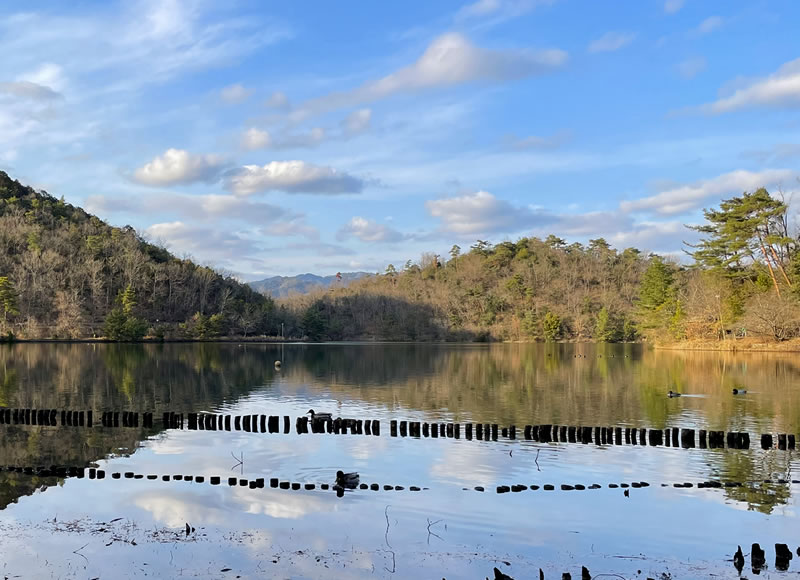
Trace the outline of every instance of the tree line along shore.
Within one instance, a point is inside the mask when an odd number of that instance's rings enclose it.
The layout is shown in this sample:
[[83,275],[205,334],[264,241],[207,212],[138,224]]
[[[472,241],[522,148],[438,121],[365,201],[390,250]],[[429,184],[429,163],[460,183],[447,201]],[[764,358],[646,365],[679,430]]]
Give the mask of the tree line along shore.
[[0,335],[5,340],[272,340],[495,341],[646,342],[666,347],[738,350],[800,350],[800,261],[797,232],[790,229],[788,204],[761,188],[723,201],[718,208],[705,210],[703,224],[692,226],[702,237],[696,246],[686,246],[687,260],[679,261],[633,248],[615,249],[603,238],[573,244],[557,236],[529,237],[493,244],[480,239],[466,249],[454,244],[446,256],[430,253],[343,286],[334,282],[329,288],[277,300],[259,293],[232,275],[172,254],[128,227],[114,227],[78,207],[19,183],[0,171]]

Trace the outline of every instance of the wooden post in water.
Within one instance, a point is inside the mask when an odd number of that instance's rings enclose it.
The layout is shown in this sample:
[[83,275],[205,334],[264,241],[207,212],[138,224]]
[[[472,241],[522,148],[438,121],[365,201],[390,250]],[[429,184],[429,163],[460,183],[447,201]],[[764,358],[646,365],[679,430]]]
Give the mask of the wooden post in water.
[[763,450],[771,449],[773,446],[773,439],[771,434],[761,434],[761,445]]
[[467,423],[465,427],[465,435],[467,440],[472,440],[473,436],[473,424],[471,423]]
[[397,437],[398,435],[398,421],[396,420],[391,420],[390,425],[390,432],[392,437]]

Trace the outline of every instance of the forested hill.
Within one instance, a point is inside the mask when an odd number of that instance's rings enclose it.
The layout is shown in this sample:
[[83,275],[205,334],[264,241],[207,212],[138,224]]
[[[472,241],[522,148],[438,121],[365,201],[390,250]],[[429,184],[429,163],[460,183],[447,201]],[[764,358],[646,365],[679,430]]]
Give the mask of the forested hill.
[[284,298],[296,294],[306,294],[318,290],[327,289],[334,284],[345,287],[354,281],[370,275],[366,272],[345,272],[338,275],[321,276],[309,273],[292,276],[276,276],[248,283],[250,286],[260,292],[274,298]]
[[722,201],[718,209],[705,210],[706,223],[693,228],[705,236],[696,247],[686,246],[693,263],[680,264],[631,248],[616,250],[603,239],[590,240],[588,244],[570,243],[554,235],[542,239],[530,237],[494,245],[479,240],[467,250],[454,245],[447,257],[427,254],[398,268],[390,264],[384,274],[357,281],[346,288],[334,288],[309,296],[300,296],[280,302],[294,312],[306,336],[333,340],[371,337],[393,340],[436,339],[550,341],[562,340],[625,341],[645,339],[656,342],[737,340],[778,341],[800,337],[800,256],[797,232],[792,230],[789,208],[783,200],[761,189]]
[[762,189],[723,201],[717,209],[705,210],[706,223],[694,228],[704,237],[696,247],[687,248],[695,262],[682,265],[633,248],[615,249],[600,237],[585,244],[568,242],[554,235],[544,238],[528,237],[495,245],[479,240],[466,250],[454,245],[447,257],[428,253],[399,267],[390,264],[384,273],[279,300],[278,305],[249,286],[185,259],[180,259],[141,238],[132,227],[117,228],[47,193],[27,188],[0,171],[0,338],[72,338],[105,337],[117,340],[135,340],[145,337],[213,339],[222,336],[280,336],[318,340],[521,340],[666,341],[752,338],[779,341],[800,337],[800,255],[787,204]]
[[177,258],[164,249],[145,241],[130,227],[112,227],[97,217],[50,195],[22,185],[0,170],[0,331],[24,338],[67,338],[103,336],[120,339],[137,339],[144,335],[201,338],[227,334],[280,334],[280,324],[275,316],[273,301],[229,277],[222,276],[210,268]]

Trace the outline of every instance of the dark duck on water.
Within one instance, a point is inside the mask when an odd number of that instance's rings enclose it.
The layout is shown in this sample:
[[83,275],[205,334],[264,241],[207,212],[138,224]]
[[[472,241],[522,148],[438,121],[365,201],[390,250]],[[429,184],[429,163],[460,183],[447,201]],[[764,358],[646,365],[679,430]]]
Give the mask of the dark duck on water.
[[317,420],[322,421],[327,421],[332,419],[332,413],[316,413],[312,408],[305,414],[309,414],[311,421]]
[[359,474],[355,472],[345,473],[339,469],[336,474],[336,485],[342,488],[353,489],[357,487],[359,483]]
[[669,398],[680,397],[681,395],[680,393],[670,390],[667,395]]

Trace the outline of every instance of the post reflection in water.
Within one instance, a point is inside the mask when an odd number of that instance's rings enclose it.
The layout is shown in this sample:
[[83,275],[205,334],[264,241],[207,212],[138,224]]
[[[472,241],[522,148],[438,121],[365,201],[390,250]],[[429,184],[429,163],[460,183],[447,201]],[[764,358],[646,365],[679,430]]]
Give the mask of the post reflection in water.
[[[292,416],[292,433],[261,433],[145,428],[68,427],[0,425],[0,466],[95,466],[110,474],[103,480],[45,477],[3,470],[0,474],[0,527],[13,531],[20,521],[82,521],[60,532],[98,538],[85,549],[123,565],[131,556],[113,541],[104,553],[109,535],[150,547],[153,570],[168,575],[169,564],[158,542],[183,541],[182,558],[189,562],[200,553],[251,575],[266,557],[277,570],[304,570],[309,577],[338,577],[328,570],[345,567],[352,577],[417,573],[452,578],[491,575],[484,565],[502,556],[521,577],[540,567],[556,572],[567,560],[593,564],[597,572],[635,569],[628,561],[608,563],[606,556],[623,550],[647,555],[654,567],[697,561],[722,562],[740,544],[797,543],[793,451],[682,448],[500,440],[495,442],[448,438],[390,437],[389,420],[516,425],[519,432],[528,424],[664,429],[674,427],[759,433],[797,433],[800,422],[800,364],[793,354],[742,354],[649,350],[637,345],[487,345],[373,344],[285,345],[207,344],[20,344],[0,348],[0,407],[108,411],[246,414]],[[381,436],[296,434],[294,420],[311,409],[335,416],[381,420]],[[53,529],[39,526],[30,545],[5,537],[0,546],[17,548],[12,565],[37,546],[50,546]],[[337,470],[358,472],[367,489],[348,490],[341,499],[320,485],[331,486]],[[156,531],[149,535],[117,528],[107,522],[120,517]],[[748,483],[739,487],[697,490],[696,483],[708,480]],[[301,490],[270,488],[271,478],[302,485]],[[649,487],[624,490],[607,485],[647,480]],[[206,535],[179,534],[187,522]],[[126,471],[158,478],[110,477]],[[497,485],[527,486],[497,495]],[[674,482],[695,482],[692,488],[673,488]],[[562,492],[561,484],[588,488]],[[402,486],[403,491],[384,491],[383,485]],[[222,485],[210,485],[210,476],[220,476]],[[746,395],[733,396],[732,389],[747,389]],[[685,396],[668,399],[670,389]],[[262,489],[248,482],[266,480]]]

